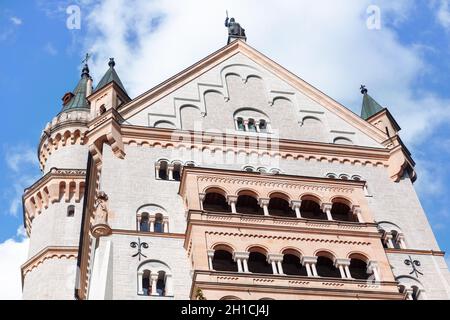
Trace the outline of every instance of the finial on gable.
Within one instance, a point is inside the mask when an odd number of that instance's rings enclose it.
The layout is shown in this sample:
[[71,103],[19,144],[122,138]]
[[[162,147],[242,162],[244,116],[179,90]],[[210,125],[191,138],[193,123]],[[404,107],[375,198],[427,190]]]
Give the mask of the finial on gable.
[[89,53],[86,53],[85,57],[82,61],[83,64],[84,62],[84,68],[83,66],[81,77],[85,77],[90,78],[89,71],[88,62],[91,56]]
[[115,67],[115,63],[114,58],[110,58],[109,61],[108,65],[109,65],[110,68],[114,68]]
[[361,90],[361,94],[367,94],[368,92],[368,90],[365,85],[361,85],[360,90]]

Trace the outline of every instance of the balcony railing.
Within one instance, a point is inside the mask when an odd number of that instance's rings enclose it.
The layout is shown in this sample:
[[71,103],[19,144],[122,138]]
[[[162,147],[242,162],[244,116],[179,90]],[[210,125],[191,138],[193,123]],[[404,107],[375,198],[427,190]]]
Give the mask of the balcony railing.
[[232,287],[234,291],[241,292],[254,289],[256,285],[259,290],[270,289],[272,293],[277,293],[283,295],[321,295],[327,297],[338,297],[376,299],[404,299],[404,295],[399,293],[396,282],[365,280],[314,277],[283,275],[229,272],[219,271],[205,271],[195,270],[193,277],[193,287],[201,288],[203,290],[220,290],[220,288],[228,288]]

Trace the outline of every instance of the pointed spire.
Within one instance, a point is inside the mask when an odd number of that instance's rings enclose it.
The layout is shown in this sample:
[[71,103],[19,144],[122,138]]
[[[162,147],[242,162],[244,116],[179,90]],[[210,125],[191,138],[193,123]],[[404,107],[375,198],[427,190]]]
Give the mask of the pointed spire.
[[383,110],[384,108],[368,94],[368,90],[365,85],[361,85],[360,90],[361,90],[361,94],[363,94],[363,100],[361,114],[361,118],[365,119],[366,120],[377,113]]
[[95,92],[112,82],[115,82],[127,95],[127,93],[117,73],[114,68],[116,64],[114,60],[114,58],[110,58],[109,62],[108,63],[109,68],[98,84],[94,91]]
[[88,61],[91,55],[87,54],[85,58],[82,62],[84,64],[81,75],[81,78],[78,83],[73,92],[66,93],[63,98],[64,104],[62,112],[67,111],[74,109],[90,109],[89,104],[86,98],[88,94],[88,87],[90,84],[92,79],[89,73]]

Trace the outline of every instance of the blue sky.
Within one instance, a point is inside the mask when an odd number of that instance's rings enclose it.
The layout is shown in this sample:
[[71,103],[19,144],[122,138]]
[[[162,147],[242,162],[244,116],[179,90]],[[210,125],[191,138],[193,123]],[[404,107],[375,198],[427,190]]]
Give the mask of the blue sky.
[[[3,115],[0,139],[0,227],[0,247],[5,241],[24,242],[18,229],[22,222],[21,192],[40,175],[36,157],[36,151],[42,129],[61,109],[61,98],[65,92],[73,90],[80,76],[81,62],[86,51],[92,52],[91,71],[96,83],[105,71],[110,55],[116,58],[118,72],[131,96],[136,96],[224,45],[226,40],[226,32],[223,23],[226,8],[245,26],[250,44],[356,112],[360,112],[361,98],[358,85],[365,82],[371,95],[381,104],[388,107],[403,128],[401,134],[417,163],[418,178],[416,188],[442,250],[450,250],[450,201],[448,195],[450,191],[450,89],[450,9],[449,0],[419,1],[339,1],[299,1],[295,4],[289,1],[220,1],[160,1],[122,0],[26,1],[0,0],[0,98]],[[378,5],[381,13],[381,30],[369,30],[366,25],[367,15],[366,8],[371,4]],[[67,6],[77,4],[81,11],[81,29],[67,29]],[[270,5],[271,17],[266,14]]]

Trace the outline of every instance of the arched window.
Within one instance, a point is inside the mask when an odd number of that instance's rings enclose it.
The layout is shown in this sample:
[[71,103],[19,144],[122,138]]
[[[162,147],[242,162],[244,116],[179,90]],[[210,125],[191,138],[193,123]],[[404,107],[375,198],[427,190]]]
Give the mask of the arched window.
[[328,178],[333,179],[337,179],[337,175],[333,173],[328,173],[327,176]]
[[425,291],[422,284],[421,284],[419,280],[409,275],[403,275],[395,278],[395,280],[399,282],[398,289],[399,287],[399,292],[402,293],[406,294],[406,299],[411,300],[421,300],[426,299],[425,295]]
[[158,274],[158,278],[156,284],[156,291],[157,295],[161,296],[165,296],[166,294],[166,272],[164,271],[159,271]]
[[393,230],[391,231],[392,237],[392,242],[394,246],[395,249],[401,249],[401,245],[399,239],[398,241],[399,237],[399,233],[395,230]]
[[226,212],[230,212],[230,207],[227,202],[225,197],[221,194],[215,192],[211,192],[206,194],[204,199],[203,202],[203,209],[207,211]]
[[304,199],[306,200],[302,200],[300,210],[302,218],[311,219],[327,220],[326,214],[321,210],[319,203],[313,200],[309,199]]
[[420,290],[418,286],[412,286],[412,291],[411,296],[412,300],[419,300]]
[[176,181],[180,181],[181,177],[181,168],[182,168],[180,163],[176,163],[175,165],[174,163],[173,174],[173,179]]
[[168,165],[167,161],[160,161],[159,164],[158,175],[159,179],[166,180],[168,180]]
[[243,214],[252,214],[256,215],[263,214],[262,208],[258,205],[258,202],[256,198],[252,196],[248,195],[239,195],[237,200],[236,207],[237,212]]
[[307,276],[307,272],[305,267],[301,264],[300,258],[296,255],[287,253],[289,254],[284,254],[282,263],[282,267],[285,274],[290,275],[303,276]]
[[262,112],[256,109],[248,108],[238,110],[234,115],[236,130],[240,131],[259,132],[270,132],[270,126],[269,128],[270,123],[269,118]]
[[143,294],[147,296],[151,294],[151,287],[150,274],[151,274],[149,270],[144,270],[143,273],[142,278],[142,282]]
[[172,276],[170,269],[166,264],[160,261],[154,260],[150,260],[142,263],[139,267],[137,271],[138,279],[138,295],[155,296],[172,296],[172,291],[173,285],[171,280]]
[[248,128],[249,132],[257,132],[256,127],[255,120],[253,119],[249,119],[248,124]]
[[349,267],[350,273],[352,278],[357,279],[365,280],[369,278],[370,275],[367,272],[367,263],[360,259],[352,258],[351,258]]
[[245,131],[244,120],[240,117],[239,116],[236,120],[237,128],[238,131]]
[[245,166],[243,169],[244,171],[249,172],[255,172],[255,168],[251,166]]
[[69,205],[67,208],[67,217],[74,217],[75,213],[75,206],[73,205]]
[[154,228],[154,232],[161,233],[165,232],[164,231],[163,220],[163,215],[159,213],[155,215]]
[[217,271],[226,271],[237,272],[238,270],[237,263],[233,260],[232,253],[229,252],[225,250],[215,250],[212,262],[213,266],[213,269]]
[[342,180],[349,180],[349,176],[345,174],[342,174],[338,177]]
[[260,132],[267,132],[267,122],[263,119],[262,118],[259,122],[259,126]]
[[331,214],[334,220],[339,221],[354,221],[354,220],[351,215],[350,212],[351,211],[349,206],[343,203],[339,202],[334,202],[332,205]]
[[289,203],[286,199],[279,197],[275,196],[270,198],[268,209],[269,210],[269,214],[274,216],[289,217],[296,217],[295,211],[290,207]]
[[250,272],[254,273],[258,273],[271,274],[273,273],[271,265],[267,262],[267,260],[266,255],[263,254],[259,252],[253,251],[254,252],[250,252],[248,262],[248,268]]
[[141,216],[139,225],[140,229],[140,231],[146,232],[150,231],[149,224],[149,214],[147,213],[142,213]]
[[334,263],[332,259],[326,256],[318,256],[316,267],[318,275],[322,277],[331,278],[341,278],[340,272],[334,265]]
[[259,167],[257,170],[258,172],[263,174],[266,173],[267,173],[267,168],[263,167]]

